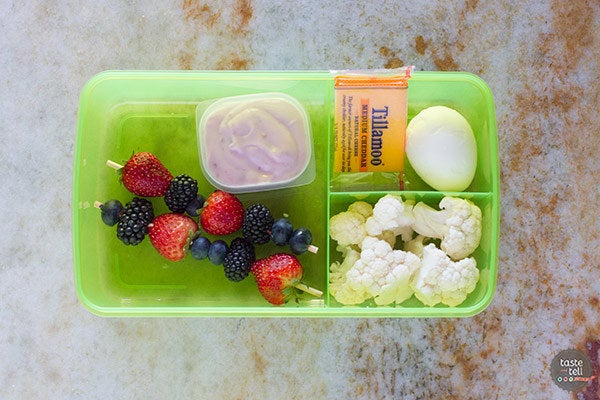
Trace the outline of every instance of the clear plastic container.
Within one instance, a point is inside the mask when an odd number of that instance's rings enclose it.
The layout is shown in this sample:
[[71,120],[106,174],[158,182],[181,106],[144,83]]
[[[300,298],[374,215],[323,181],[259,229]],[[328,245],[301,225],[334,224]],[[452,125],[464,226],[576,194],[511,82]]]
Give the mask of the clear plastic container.
[[204,102],[198,105],[196,114],[198,145],[204,176],[216,188],[233,193],[259,192],[305,185],[313,181],[315,177],[315,161],[312,150],[312,138],[309,117],[302,105],[294,98],[283,93],[271,92],[228,97],[214,101]]
[[[74,167],[73,194],[73,240],[75,288],[82,303],[95,314],[111,316],[382,317],[460,317],[478,314],[491,302],[496,288],[499,227],[499,174],[497,136],[493,97],[487,85],[478,76],[460,72],[414,72],[409,82],[408,120],[430,105],[445,105],[459,111],[470,123],[476,136],[478,157],[475,177],[465,192],[445,193],[433,190],[415,174],[409,163],[405,164],[405,190],[400,192],[395,177],[385,174],[356,179],[341,179],[333,170],[333,76],[327,71],[256,71],[216,72],[107,71],[93,77],[83,88],[80,99]],[[308,298],[279,307],[270,305],[261,297],[251,276],[239,283],[228,282],[221,268],[188,256],[183,262],[171,263],[161,257],[146,238],[139,246],[126,246],[117,239],[114,229],[103,224],[93,202],[116,198],[126,203],[132,196],[121,184],[115,171],[105,166],[106,160],[125,161],[136,151],[151,151],[175,174],[186,173],[198,179],[199,193],[208,194],[215,188],[204,176],[198,151],[196,130],[198,105],[228,97],[270,92],[284,93],[297,100],[308,115],[311,131],[315,173],[314,180],[304,185],[237,195],[245,206],[260,201],[269,207],[276,217],[287,214],[294,226],[308,226],[313,234],[313,243],[320,248],[318,254],[306,253],[299,256],[304,268],[304,282],[326,293],[322,298]],[[377,307],[368,302],[357,306],[343,306],[328,294],[328,266],[341,257],[328,235],[328,219],[359,198],[372,202],[390,191],[435,207],[445,194],[469,198],[483,210],[483,228],[481,244],[474,254],[481,275],[475,291],[458,307],[425,306],[413,297],[399,306]],[[283,249],[271,244],[256,246],[259,258]],[[161,198],[152,199],[156,215],[168,211]],[[229,242],[235,235],[224,238]]]

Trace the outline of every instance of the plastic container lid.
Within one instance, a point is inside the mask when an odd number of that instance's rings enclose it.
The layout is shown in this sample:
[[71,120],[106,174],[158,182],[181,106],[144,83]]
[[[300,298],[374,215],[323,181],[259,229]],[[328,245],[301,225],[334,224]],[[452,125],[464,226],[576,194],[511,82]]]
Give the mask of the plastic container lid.
[[315,179],[315,163],[312,148],[311,128],[308,115],[303,107],[294,97],[281,93],[273,92],[227,97],[215,101],[200,103],[197,108],[197,121],[198,149],[204,175],[211,184],[220,189],[232,193],[256,192],[279,189],[307,184]]

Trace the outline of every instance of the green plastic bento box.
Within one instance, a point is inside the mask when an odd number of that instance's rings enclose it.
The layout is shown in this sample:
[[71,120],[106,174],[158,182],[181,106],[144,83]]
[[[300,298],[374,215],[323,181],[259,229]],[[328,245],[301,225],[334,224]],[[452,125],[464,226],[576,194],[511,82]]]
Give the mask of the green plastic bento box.
[[[74,167],[73,198],[73,235],[75,287],[81,302],[93,313],[105,316],[174,316],[373,317],[459,317],[475,315],[485,309],[492,300],[496,288],[499,228],[499,168],[496,125],[493,97],[486,83],[475,75],[459,72],[413,72],[408,88],[408,120],[428,106],[443,105],[456,109],[470,122],[476,136],[478,161],[475,178],[465,192],[451,194],[470,199],[482,209],[483,231],[480,245],[474,254],[481,275],[476,289],[457,307],[423,305],[414,296],[400,305],[383,307],[368,303],[357,306],[343,306],[328,293],[328,266],[341,257],[328,235],[328,217],[342,211],[358,198],[373,202],[389,192],[436,206],[446,193],[433,190],[416,176],[407,162],[406,169],[407,184],[402,192],[391,186],[338,185],[332,170],[334,85],[332,73],[325,71],[188,71],[107,71],[94,76],[83,88],[80,99]],[[322,298],[307,298],[281,306],[272,306],[261,297],[251,276],[238,284],[228,281],[219,267],[214,266],[207,260],[198,261],[188,255],[184,261],[173,263],[162,258],[147,239],[136,246],[126,246],[117,239],[114,229],[103,224],[94,202],[116,198],[125,203],[133,197],[120,182],[115,171],[105,165],[107,158],[122,163],[135,151],[154,152],[174,175],[185,173],[198,179],[199,192],[208,196],[214,189],[202,174],[197,145],[197,106],[202,102],[232,96],[264,92],[281,92],[296,98],[309,114],[312,133],[316,172],[315,179],[307,185],[256,193],[245,193],[238,196],[245,205],[260,201],[269,207],[275,216],[287,214],[294,225],[310,227],[318,253],[307,253],[299,256],[304,268],[304,283],[325,292]],[[257,248],[257,259],[282,249],[268,244]],[[161,199],[152,199],[156,215],[168,211]]]

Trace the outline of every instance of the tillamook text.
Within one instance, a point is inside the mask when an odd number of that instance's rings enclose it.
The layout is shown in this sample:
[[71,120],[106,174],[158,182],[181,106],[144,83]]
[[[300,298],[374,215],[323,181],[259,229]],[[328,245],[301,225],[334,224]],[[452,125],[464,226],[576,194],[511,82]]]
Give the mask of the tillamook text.
[[334,172],[365,172],[369,171],[392,172],[403,172],[404,164],[404,147],[407,117],[407,85],[405,80],[400,83],[389,77],[379,79],[370,77],[362,79],[351,77],[346,81],[336,78],[335,95],[335,130],[334,153]]

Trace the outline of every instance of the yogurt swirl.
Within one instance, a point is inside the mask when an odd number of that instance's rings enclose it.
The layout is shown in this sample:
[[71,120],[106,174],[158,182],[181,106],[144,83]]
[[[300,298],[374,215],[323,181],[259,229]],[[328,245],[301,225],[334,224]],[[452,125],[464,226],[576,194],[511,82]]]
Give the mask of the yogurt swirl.
[[271,96],[251,95],[228,101],[215,106],[213,110],[209,109],[203,119],[204,133],[201,144],[203,148],[203,165],[206,171],[215,182],[231,187],[248,186],[269,183],[287,182],[299,176],[307,166],[310,156],[310,138],[307,118],[299,106],[282,95]]

